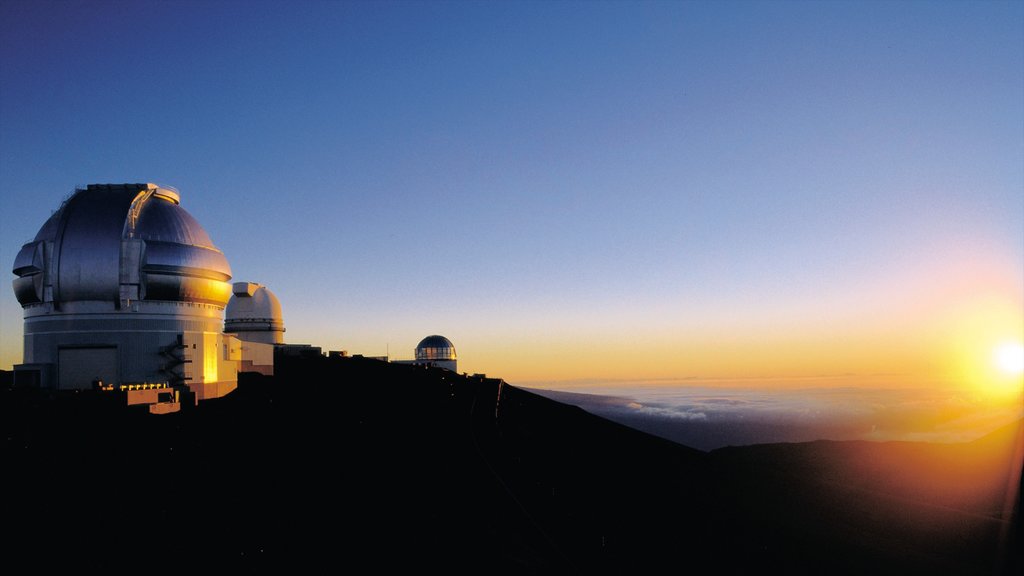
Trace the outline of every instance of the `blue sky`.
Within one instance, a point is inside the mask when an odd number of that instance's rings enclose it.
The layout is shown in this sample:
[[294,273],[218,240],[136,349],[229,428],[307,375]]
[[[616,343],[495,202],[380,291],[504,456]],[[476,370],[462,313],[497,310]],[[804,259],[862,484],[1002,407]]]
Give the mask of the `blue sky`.
[[[230,260],[236,279],[266,283],[283,301],[289,340],[368,354],[408,355],[421,336],[440,332],[456,342],[464,369],[533,382],[565,378],[739,376],[848,372],[861,364],[878,373],[899,364],[932,372],[946,349],[921,337],[964,324],[954,314],[979,315],[980,300],[1001,301],[991,332],[1024,331],[1024,4],[1015,2],[48,2],[2,0],[0,12],[0,261],[8,263],[74,186],[97,182],[149,181],[172,185]],[[0,291],[0,368],[20,361],[21,312],[9,289]],[[806,367],[780,350],[812,350],[835,360]],[[737,356],[752,364],[732,371]]]

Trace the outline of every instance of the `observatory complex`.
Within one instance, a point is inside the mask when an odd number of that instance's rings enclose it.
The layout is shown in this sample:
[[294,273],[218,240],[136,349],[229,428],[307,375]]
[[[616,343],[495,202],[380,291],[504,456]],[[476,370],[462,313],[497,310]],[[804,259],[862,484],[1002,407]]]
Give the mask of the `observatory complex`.
[[[224,254],[216,247],[203,227],[181,206],[181,193],[170,187],[141,182],[137,184],[93,184],[75,190],[41,227],[34,239],[23,246],[15,259],[13,289],[24,311],[24,360],[15,367],[15,385],[60,390],[92,389],[127,392],[128,404],[148,404],[154,413],[177,411],[182,396],[201,400],[223,396],[236,389],[239,371],[273,375],[275,354],[320,353],[317,347],[284,344],[284,322],[280,301],[266,286],[249,282],[231,282],[231,270]],[[411,364],[424,364],[457,371],[455,346],[445,336],[431,335],[420,341]]]
[[200,224],[182,207],[180,194],[172,188],[148,184],[95,184],[76,190],[43,225],[33,240],[22,247],[14,262],[14,292],[24,311],[24,363],[14,367],[18,383],[54,389],[80,389],[115,385],[148,390],[187,389],[199,400],[222,396],[235,389],[241,353],[240,338],[224,333],[223,312],[232,294],[231,271],[227,260]]

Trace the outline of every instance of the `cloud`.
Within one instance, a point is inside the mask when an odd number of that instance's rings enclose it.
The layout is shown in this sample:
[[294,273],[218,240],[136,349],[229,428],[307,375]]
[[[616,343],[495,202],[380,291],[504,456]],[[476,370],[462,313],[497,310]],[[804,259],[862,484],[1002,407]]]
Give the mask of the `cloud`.
[[599,389],[609,394],[587,394],[541,390],[536,392],[582,408],[603,417],[698,448],[711,449],[727,445],[775,442],[809,441],[819,439],[844,440],[899,440],[949,442],[970,441],[1024,416],[1024,409],[1016,402],[994,403],[989,399],[944,390],[837,388],[793,389],[728,389],[690,386],[623,386]]
[[680,407],[670,406],[648,406],[635,402],[629,402],[625,407],[629,409],[650,417],[676,419],[691,421],[696,420],[707,420],[707,416],[705,413],[689,408],[680,409]]

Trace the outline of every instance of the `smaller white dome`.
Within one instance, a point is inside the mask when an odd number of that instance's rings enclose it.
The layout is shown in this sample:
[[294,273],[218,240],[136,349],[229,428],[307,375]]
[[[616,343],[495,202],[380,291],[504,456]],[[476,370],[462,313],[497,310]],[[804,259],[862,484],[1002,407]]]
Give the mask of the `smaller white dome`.
[[[232,288],[233,293],[227,305],[225,313],[225,333],[237,333],[242,340],[252,339],[262,341],[268,340],[273,343],[283,343],[284,322],[282,310],[279,300],[267,287],[256,283],[244,282],[235,282]],[[264,333],[263,337],[255,338],[253,333]]]

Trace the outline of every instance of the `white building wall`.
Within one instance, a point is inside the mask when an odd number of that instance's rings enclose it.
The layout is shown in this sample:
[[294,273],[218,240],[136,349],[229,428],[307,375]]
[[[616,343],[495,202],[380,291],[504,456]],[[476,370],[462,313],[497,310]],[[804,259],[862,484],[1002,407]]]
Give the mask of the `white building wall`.
[[[115,311],[112,304],[100,302],[84,302],[53,312],[51,303],[27,311],[25,321],[25,367],[51,366],[49,370],[40,369],[43,386],[61,389],[89,388],[96,376],[109,384],[165,382],[172,385],[187,382],[186,376],[199,377],[194,381],[208,386],[217,382],[229,382],[232,390],[237,380],[237,367],[241,349],[236,338],[221,333],[221,310],[214,306],[191,303],[135,303],[131,311]],[[194,375],[185,372],[195,372],[194,362],[200,362],[200,369]]]

